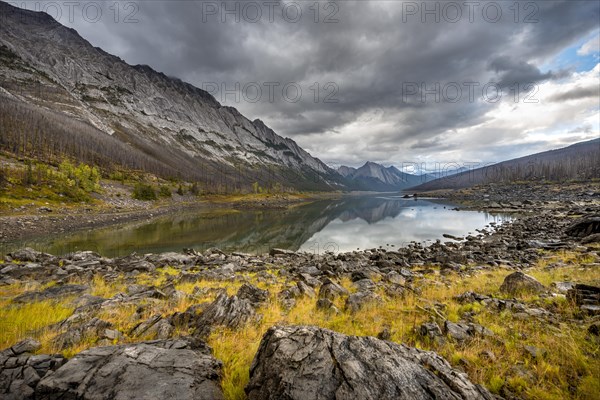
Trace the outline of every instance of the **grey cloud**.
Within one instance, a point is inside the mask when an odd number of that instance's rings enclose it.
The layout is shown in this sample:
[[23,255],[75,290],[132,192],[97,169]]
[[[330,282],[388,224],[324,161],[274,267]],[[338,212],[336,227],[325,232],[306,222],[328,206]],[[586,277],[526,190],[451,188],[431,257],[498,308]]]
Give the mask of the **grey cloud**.
[[592,130],[593,128],[591,124],[586,124],[582,126],[579,126],[567,132],[570,133],[584,133],[588,134],[592,133]]
[[555,75],[551,72],[543,73],[535,66],[522,60],[514,60],[506,56],[502,56],[492,60],[490,63],[490,69],[497,73],[499,79],[498,84],[501,88],[505,88],[518,85],[522,86],[527,85],[532,85],[551,78]]
[[[203,22],[203,1],[139,1],[138,24],[115,23],[108,17],[94,25],[78,19],[73,25],[85,38],[133,64],[147,64],[171,76],[176,76],[200,87],[207,82],[225,83],[230,88],[238,81],[243,85],[250,82],[297,82],[303,89],[303,97],[296,103],[288,103],[279,97],[272,103],[264,96],[256,103],[230,103],[251,119],[261,118],[283,136],[290,136],[325,161],[381,160],[380,145],[388,146],[387,159],[426,153],[432,150],[460,152],[474,150],[479,140],[466,143],[449,142],[440,147],[440,139],[459,129],[480,124],[497,105],[480,101],[482,85],[499,79],[501,85],[508,86],[515,82],[532,83],[564,76],[564,72],[542,72],[539,66],[597,28],[600,7],[596,1],[537,1],[536,23],[515,23],[509,7],[513,2],[496,2],[503,5],[504,18],[495,24],[482,20],[480,12],[472,24],[465,15],[458,23],[432,22],[422,23],[419,16],[403,21],[402,2],[376,1],[338,1],[337,23],[322,23],[323,18],[332,10],[325,8],[329,2],[320,1],[320,23],[314,23],[313,2],[298,2],[303,8],[303,17],[298,23],[290,23],[277,11],[273,23],[265,17],[256,23],[228,20],[225,24],[212,17]],[[445,99],[420,101],[422,88],[478,82],[477,101],[471,101],[466,92],[458,102],[452,103]],[[342,137],[335,132],[345,131],[376,110],[383,110],[382,122],[359,134]],[[315,102],[310,88],[316,81],[322,86],[330,81],[338,85],[337,103]],[[518,135],[499,130],[480,138],[485,146],[494,146],[506,139],[519,141]],[[416,84],[419,88],[416,95],[406,96],[405,84]],[[501,152],[508,155],[514,148]]]
[[596,86],[597,87],[576,87],[571,90],[567,92],[557,94],[548,99],[553,102],[558,102],[571,100],[575,100],[589,98],[600,98],[600,88]]

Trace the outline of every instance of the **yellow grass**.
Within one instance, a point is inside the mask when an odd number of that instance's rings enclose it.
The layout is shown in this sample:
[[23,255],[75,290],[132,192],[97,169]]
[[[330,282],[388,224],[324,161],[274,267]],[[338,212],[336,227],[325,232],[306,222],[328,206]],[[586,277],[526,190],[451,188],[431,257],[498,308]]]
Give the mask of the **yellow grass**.
[[[222,386],[227,399],[245,399],[244,387],[249,379],[249,367],[265,331],[274,325],[291,324],[316,325],[346,334],[375,336],[384,329],[390,330],[392,341],[438,352],[455,366],[467,372],[472,380],[485,386],[494,393],[511,393],[526,399],[595,399],[600,391],[600,341],[589,338],[586,330],[589,323],[580,323],[578,309],[563,297],[547,298],[536,295],[524,295],[518,299],[529,306],[551,309],[556,316],[556,322],[531,318],[519,319],[510,311],[498,312],[478,303],[460,304],[453,297],[468,291],[499,297],[508,297],[498,291],[503,280],[513,269],[497,268],[471,273],[467,275],[454,273],[446,276],[434,273],[417,280],[415,286],[422,288],[418,294],[408,290],[403,297],[389,297],[380,289],[381,302],[368,305],[354,315],[344,310],[345,297],[336,299],[335,304],[341,313],[335,314],[316,309],[316,298],[300,298],[289,311],[280,303],[277,294],[290,283],[279,277],[276,284],[261,282],[256,273],[239,273],[233,282],[203,280],[193,283],[176,283],[176,289],[190,295],[201,288],[200,295],[186,297],[177,301],[148,299],[138,304],[121,306],[103,310],[97,316],[113,323],[116,329],[126,333],[138,323],[155,314],[166,316],[187,310],[191,305],[213,302],[217,289],[225,289],[230,296],[234,294],[245,281],[269,290],[270,300],[257,311],[263,318],[236,330],[216,328],[208,339],[215,356],[224,362]],[[61,303],[41,302],[23,305],[12,305],[9,300],[27,290],[40,289],[40,285],[18,284],[0,287],[0,345],[5,348],[28,336],[37,337],[44,345],[43,351],[51,348],[50,343],[54,333],[44,328],[69,316],[72,312],[71,299],[65,299]],[[546,253],[534,268],[524,271],[547,285],[557,281],[568,281],[600,285],[600,269],[583,265],[597,261],[593,257],[575,252]],[[467,313],[478,323],[494,332],[494,337],[478,337],[462,345],[449,339],[442,344],[420,337],[417,328],[425,322],[435,321],[442,325],[442,318],[456,322],[465,318]],[[109,283],[97,275],[91,282],[93,294],[108,297],[125,290],[126,283],[122,277]],[[177,269],[168,267],[137,276],[136,282],[159,286],[180,273]],[[523,345],[531,345],[546,351],[545,356],[534,359],[523,349]],[[62,354],[70,356],[95,344],[90,341],[66,350]],[[348,278],[339,283],[351,292],[357,291]],[[176,335],[188,335],[191,331],[177,327]],[[132,318],[141,305],[144,310],[138,319]],[[122,341],[129,342],[145,339],[126,337]],[[277,276],[277,268],[268,271]],[[561,267],[552,267],[557,263],[562,263]]]

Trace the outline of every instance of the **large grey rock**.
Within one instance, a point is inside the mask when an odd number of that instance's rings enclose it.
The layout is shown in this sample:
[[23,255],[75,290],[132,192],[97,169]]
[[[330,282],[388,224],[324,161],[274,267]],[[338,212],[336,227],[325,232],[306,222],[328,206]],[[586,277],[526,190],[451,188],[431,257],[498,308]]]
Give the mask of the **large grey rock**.
[[348,297],[345,304],[345,310],[352,312],[356,312],[358,311],[368,304],[377,302],[381,302],[381,298],[378,294],[368,291],[362,291],[353,294]]
[[267,301],[269,296],[269,292],[261,289],[251,284],[245,283],[240,288],[237,293],[238,298],[247,300],[253,305],[257,306]]
[[250,381],[246,388],[249,400],[285,399],[290,400],[324,400],[335,399],[372,400],[467,399],[493,399],[485,389],[470,382],[465,374],[453,369],[445,360],[436,354],[369,337],[346,336],[326,329],[306,326],[272,327],[263,338],[250,370]]
[[517,295],[521,293],[542,293],[547,289],[538,281],[534,278],[530,276],[519,271],[507,275],[504,280],[499,291],[513,295]]
[[330,278],[326,278],[323,284],[320,288],[319,293],[319,298],[324,299],[334,300],[341,295],[348,294],[348,292],[345,288],[329,279]]
[[11,253],[9,255],[13,260],[27,262],[33,262],[40,261],[44,259],[51,258],[49,254],[42,253],[31,248],[24,248]]
[[32,355],[31,353],[36,351],[41,347],[40,343],[32,339],[26,339],[11,347],[0,352],[0,398],[4,400],[25,400],[34,399],[35,388],[39,381],[43,377],[50,371],[58,368],[66,361],[61,355]]
[[446,320],[444,324],[445,333],[452,338],[458,341],[464,341],[470,338],[467,325],[454,323],[450,321]]
[[209,305],[196,320],[197,327],[194,336],[199,337],[205,337],[209,335],[213,327],[218,326],[223,326],[231,328],[238,328],[256,317],[255,306],[249,300],[236,296],[227,296],[226,292],[222,292],[217,297],[214,302]]
[[600,234],[600,216],[596,215],[590,216],[584,217],[576,221],[567,228],[565,232],[568,236],[582,238],[586,237],[593,234]]
[[223,398],[220,382],[221,363],[212,357],[210,349],[202,342],[181,338],[183,339],[143,342],[137,344],[94,348],[79,353],[60,368],[44,377],[39,383],[36,390],[36,400],[55,400],[59,399],[96,400],[162,399],[195,400],[199,399],[211,400]]

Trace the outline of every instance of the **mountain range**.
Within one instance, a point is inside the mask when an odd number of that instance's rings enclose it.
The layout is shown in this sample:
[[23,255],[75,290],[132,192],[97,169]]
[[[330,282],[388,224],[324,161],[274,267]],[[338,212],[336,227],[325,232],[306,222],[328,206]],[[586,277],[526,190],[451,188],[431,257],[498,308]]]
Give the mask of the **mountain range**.
[[401,171],[394,166],[385,167],[379,164],[370,161],[358,168],[342,166],[337,169],[337,172],[351,182],[351,185],[358,190],[381,191],[397,191],[418,185],[427,181],[429,176],[425,175],[419,176],[406,173]]
[[89,43],[74,30],[63,26],[46,13],[28,11],[0,1],[0,149],[13,154],[55,163],[65,157],[96,165],[107,171],[130,170],[145,172],[167,179],[179,179],[199,183],[204,192],[248,191],[256,186],[301,190],[351,190],[374,191],[426,190],[458,188],[495,181],[585,179],[599,177],[600,140],[581,143],[566,148],[520,158],[473,170],[461,168],[418,175],[404,172],[394,166],[385,167],[370,161],[358,168],[342,166],[335,170],[311,155],[291,139],[281,137],[259,119],[250,120],[233,107],[222,106],[210,93],[144,65],[133,66]]

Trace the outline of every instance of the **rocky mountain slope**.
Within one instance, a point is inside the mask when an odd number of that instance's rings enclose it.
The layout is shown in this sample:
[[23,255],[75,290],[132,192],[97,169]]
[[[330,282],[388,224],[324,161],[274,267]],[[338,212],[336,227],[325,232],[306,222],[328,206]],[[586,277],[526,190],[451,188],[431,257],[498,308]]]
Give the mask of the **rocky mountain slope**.
[[521,181],[542,181],[546,180],[556,182],[572,180],[579,180],[600,179],[600,139],[595,139],[590,141],[582,142],[563,148],[535,154],[460,173],[455,175],[434,180],[418,186],[412,189],[419,191],[424,191],[446,189],[459,189],[478,185],[494,183],[505,183]]
[[[53,154],[61,151],[72,157],[94,160],[102,165],[117,164],[166,176],[176,176],[206,182],[207,186],[225,186],[229,189],[247,187],[257,180],[262,187],[279,183],[288,187],[323,190],[340,188],[341,177],[290,139],[280,137],[259,120],[250,121],[234,108],[222,106],[208,93],[180,80],[172,78],[143,65],[131,66],[119,58],[91,45],[74,30],[63,26],[47,14],[23,10],[0,1],[0,95],[1,101],[0,122],[7,133],[0,143],[6,149],[20,148],[19,143],[39,141],[37,147],[46,148],[45,143],[76,142],[72,145],[55,145],[47,151]],[[32,126],[36,124],[37,136],[31,136]],[[69,131],[79,130],[79,136],[75,139]],[[89,147],[95,151],[90,155]]]
[[355,168],[344,166],[339,167],[337,172],[348,180],[352,186],[359,190],[384,191],[395,191],[400,190],[421,184],[427,180],[429,176],[419,176],[405,173],[392,166],[386,168],[379,164],[369,161],[359,168]]

